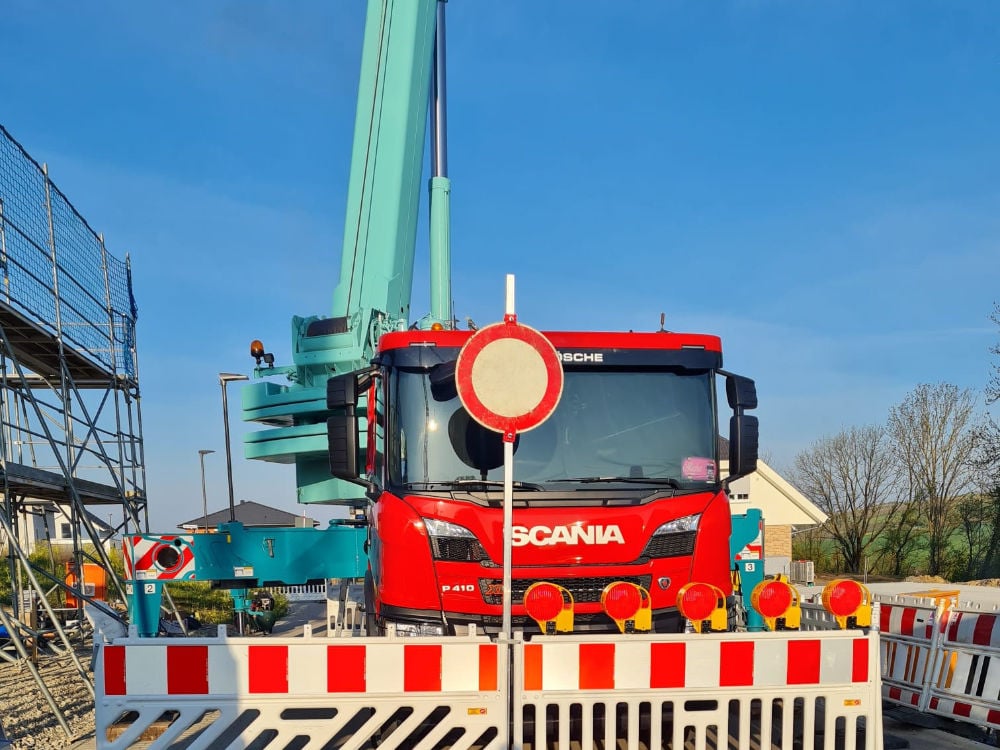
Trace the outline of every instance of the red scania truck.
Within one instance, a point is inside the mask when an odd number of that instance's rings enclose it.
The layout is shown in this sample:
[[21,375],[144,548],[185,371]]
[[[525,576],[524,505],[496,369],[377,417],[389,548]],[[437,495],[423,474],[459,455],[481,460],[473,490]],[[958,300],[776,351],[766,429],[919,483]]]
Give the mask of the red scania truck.
[[[684,625],[676,606],[679,588],[692,581],[708,583],[731,595],[730,512],[720,470],[716,383],[723,374],[732,415],[728,445],[731,472],[737,476],[754,470],[757,451],[757,421],[743,411],[757,406],[753,381],[723,372],[720,340],[713,336],[662,332],[640,333],[553,332],[545,334],[559,353],[564,369],[563,394],[551,418],[536,429],[518,435],[514,455],[512,613],[514,628],[530,629],[524,597],[531,584],[546,581],[564,589],[576,631],[615,631],[617,626],[601,599],[608,586],[623,581],[649,593],[654,632],[678,632]],[[357,406],[361,394],[376,405],[372,420],[361,419],[356,408],[329,420],[333,475],[365,485],[372,501],[368,541],[369,565],[364,593],[368,633],[383,632],[391,622],[397,633],[419,635],[464,634],[473,623],[479,632],[496,632],[501,624],[503,540],[503,439],[471,419],[458,397],[454,377],[455,360],[472,332],[411,330],[382,336],[373,367],[330,380],[328,406],[335,410]],[[552,588],[535,588],[534,597],[553,597]]]
[[[367,576],[365,611],[369,633],[455,634],[475,624],[480,632],[496,633],[502,617],[503,446],[501,436],[480,426],[465,412],[455,386],[455,362],[475,326],[461,330],[452,308],[443,43],[445,2],[371,2],[368,8],[340,279],[334,293],[332,317],[293,318],[292,366],[272,369],[260,343],[252,348],[261,378],[286,375],[286,384],[265,380],[243,390],[243,418],[268,426],[247,436],[247,457],[295,465],[299,502],[350,505],[366,533],[368,558],[350,572]],[[512,573],[513,625],[524,625],[533,605],[571,610],[574,630],[614,631],[618,626],[607,610],[609,584],[624,584],[622,596],[643,599],[655,631],[673,633],[683,626],[677,610],[677,591],[690,580],[711,584],[724,600],[731,592],[730,518],[724,482],[756,468],[757,420],[743,412],[757,407],[753,381],[723,372],[719,338],[659,331],[641,333],[555,332],[546,335],[559,354],[565,375],[561,400],[549,421],[520,435],[515,446]],[[430,119],[430,314],[412,321],[410,306],[425,128]],[[727,476],[720,475],[719,418],[715,394],[722,375],[733,416],[729,431]]]

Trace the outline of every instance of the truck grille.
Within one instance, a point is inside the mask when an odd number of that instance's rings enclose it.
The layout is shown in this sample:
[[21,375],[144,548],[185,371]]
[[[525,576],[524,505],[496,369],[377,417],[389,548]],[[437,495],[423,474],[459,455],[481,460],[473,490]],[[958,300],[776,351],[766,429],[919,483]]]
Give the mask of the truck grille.
[[[576,603],[596,603],[600,601],[601,594],[608,585],[617,581],[629,582],[642,586],[648,590],[651,584],[651,576],[570,578],[560,579],[556,578],[544,579],[562,586],[571,592]],[[487,604],[502,605],[502,581],[495,579],[479,579],[480,593]],[[521,604],[527,588],[541,579],[513,579],[512,584],[512,599],[514,604]]]
[[691,556],[694,552],[696,531],[685,532],[655,536],[650,539],[643,553],[643,558],[662,558],[684,556]]
[[431,541],[433,557],[438,560],[464,562],[480,562],[489,560],[488,556],[479,541],[475,539],[459,537],[442,537],[432,536]]

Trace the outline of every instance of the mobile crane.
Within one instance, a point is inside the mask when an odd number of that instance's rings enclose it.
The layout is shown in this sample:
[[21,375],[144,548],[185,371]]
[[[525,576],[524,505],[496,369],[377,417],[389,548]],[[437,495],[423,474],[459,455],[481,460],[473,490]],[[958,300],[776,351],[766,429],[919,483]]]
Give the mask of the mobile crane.
[[[390,622],[398,633],[461,633],[471,624],[492,633],[500,622],[502,538],[501,439],[471,420],[456,396],[453,373],[455,358],[472,331],[457,330],[451,308],[448,229],[450,183],[447,174],[443,2],[370,2],[362,63],[340,282],[333,297],[334,317],[293,318],[293,365],[282,369],[265,363],[263,345],[255,341],[256,376],[288,375],[287,385],[266,381],[243,388],[243,418],[270,426],[247,437],[247,457],[295,464],[300,503],[346,503],[368,519],[365,607],[369,632],[383,632]],[[547,335],[559,352],[566,376],[563,399],[549,424],[518,439],[514,527],[514,624],[530,624],[524,596],[531,584],[548,580],[573,601],[575,630],[615,630],[615,621],[601,608],[603,590],[619,581],[641,588],[652,609],[652,627],[659,632],[678,632],[683,626],[676,595],[689,581],[702,581],[731,596],[730,517],[717,441],[716,376],[722,374],[733,413],[728,446],[731,478],[755,470],[758,420],[744,412],[757,406],[753,381],[722,371],[721,341],[715,336],[661,332],[646,333],[554,332]],[[427,104],[431,100],[431,313],[415,323],[408,321]],[[330,429],[349,450],[329,459]],[[554,596],[553,590],[535,589],[535,597]]]
[[[159,726],[155,749],[190,740],[198,747],[379,748],[672,747],[812,747],[821,733],[826,747],[880,749],[881,731],[878,640],[876,631],[800,632],[796,595],[786,583],[762,581],[750,598],[772,632],[729,632],[727,606],[735,551],[717,433],[716,383],[722,375],[731,415],[728,448],[730,477],[753,471],[757,449],[754,382],[724,371],[718,337],[665,332],[548,332],[563,367],[563,395],[548,422],[516,438],[512,533],[514,630],[497,632],[505,590],[499,572],[502,549],[501,438],[472,421],[456,395],[456,359],[474,333],[454,324],[450,301],[444,90],[444,3],[436,0],[369,0],[340,284],[334,296],[335,317],[293,318],[293,365],[279,368],[259,341],[250,346],[258,376],[287,375],[287,385],[265,380],[243,390],[244,417],[268,426],[247,438],[247,457],[296,464],[299,502],[346,504],[356,520],[322,532],[301,528],[260,538],[232,523],[207,539],[133,538],[131,585],[136,592],[201,567],[199,578],[296,581],[307,577],[365,576],[366,637],[315,639],[308,625],[302,638],[209,638],[169,639],[130,637],[101,647],[95,676],[98,747],[126,749]],[[409,302],[426,108],[432,81],[431,314],[410,324]],[[855,588],[825,591],[824,604],[843,626],[870,624]]]

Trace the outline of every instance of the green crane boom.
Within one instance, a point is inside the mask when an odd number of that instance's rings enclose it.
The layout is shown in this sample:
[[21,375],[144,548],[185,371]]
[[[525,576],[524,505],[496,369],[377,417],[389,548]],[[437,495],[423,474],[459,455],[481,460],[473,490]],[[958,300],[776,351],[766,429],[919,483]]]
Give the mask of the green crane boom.
[[[299,503],[356,502],[357,487],[331,477],[327,457],[326,382],[332,375],[357,370],[370,362],[381,334],[409,326],[415,241],[428,110],[435,59],[443,63],[443,4],[435,0],[370,0],[367,13],[345,223],[340,280],[333,294],[332,317],[296,317],[292,318],[293,365],[277,368],[257,365],[256,376],[287,375],[286,384],[267,380],[244,387],[242,394],[243,418],[269,427],[247,435],[245,449],[247,458],[295,464]],[[450,183],[440,167],[431,178],[431,315],[421,321],[424,326],[434,320],[451,325],[448,232]],[[443,68],[437,69],[434,123],[443,130]],[[436,130],[436,164],[443,164]]]

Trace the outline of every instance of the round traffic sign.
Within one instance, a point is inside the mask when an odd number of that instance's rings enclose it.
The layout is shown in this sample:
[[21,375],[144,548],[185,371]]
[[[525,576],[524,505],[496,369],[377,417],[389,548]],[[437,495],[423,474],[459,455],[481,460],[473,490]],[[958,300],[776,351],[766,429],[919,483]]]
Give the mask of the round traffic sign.
[[559,356],[551,342],[535,329],[513,322],[502,322],[487,326],[477,331],[462,348],[456,364],[456,385],[461,402],[470,416],[486,428],[509,435],[530,430],[544,422],[556,408],[563,389],[563,372]]

